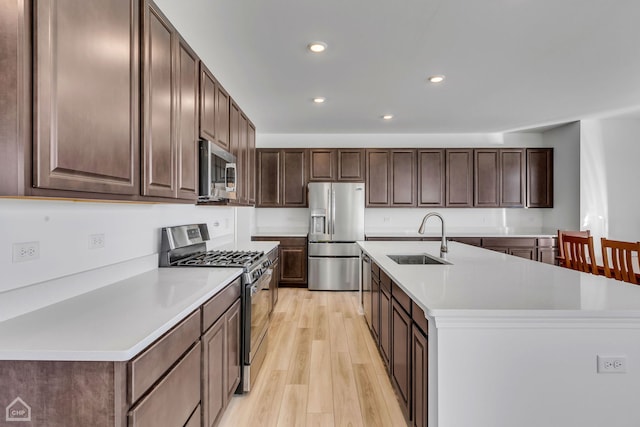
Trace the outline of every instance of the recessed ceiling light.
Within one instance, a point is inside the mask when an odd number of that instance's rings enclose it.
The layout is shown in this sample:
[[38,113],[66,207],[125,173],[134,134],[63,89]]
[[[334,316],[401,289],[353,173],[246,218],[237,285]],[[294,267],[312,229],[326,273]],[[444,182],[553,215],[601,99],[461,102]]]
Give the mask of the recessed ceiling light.
[[314,99],[313,97],[313,102],[316,103],[320,104],[325,102],[326,98],[322,97],[315,97]]
[[432,83],[441,83],[443,80],[444,82],[445,76],[443,75],[436,75],[428,77],[428,81]]
[[320,53],[325,51],[327,47],[327,44],[323,42],[317,41],[315,42],[309,43],[307,47],[312,53]]
[[392,114],[386,114],[382,116],[382,119],[385,120],[390,120],[394,117],[393,116]]

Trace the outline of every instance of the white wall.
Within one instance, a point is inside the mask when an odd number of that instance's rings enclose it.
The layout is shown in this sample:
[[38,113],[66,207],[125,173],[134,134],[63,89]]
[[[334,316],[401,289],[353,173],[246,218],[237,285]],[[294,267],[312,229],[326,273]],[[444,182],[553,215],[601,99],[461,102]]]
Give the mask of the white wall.
[[640,169],[638,162],[640,158],[640,145],[638,141],[640,134],[640,119],[608,119],[604,120],[585,120],[581,122],[580,161],[580,216],[582,229],[590,229],[598,244],[600,236],[619,240],[640,241],[640,200],[637,196],[637,188],[640,181]]
[[[22,306],[40,306],[45,302],[57,301],[157,267],[161,227],[189,223],[207,223],[212,237],[211,247],[234,241],[234,208],[201,206],[181,204],[146,204],[0,199],[0,306],[0,319],[7,315],[8,310],[14,312]],[[12,259],[13,243],[39,241],[40,256],[37,260],[14,263]],[[105,234],[105,247],[100,249],[88,249],[91,234]],[[70,288],[63,290],[63,285],[53,279],[64,278]],[[41,301],[39,297],[45,294],[47,301]],[[67,280],[76,275],[78,280]],[[43,291],[43,281],[47,288]]]
[[553,229],[580,230],[580,122],[575,122],[570,124],[544,132],[542,135],[545,146],[554,147],[554,209],[543,209],[543,223],[546,228]]

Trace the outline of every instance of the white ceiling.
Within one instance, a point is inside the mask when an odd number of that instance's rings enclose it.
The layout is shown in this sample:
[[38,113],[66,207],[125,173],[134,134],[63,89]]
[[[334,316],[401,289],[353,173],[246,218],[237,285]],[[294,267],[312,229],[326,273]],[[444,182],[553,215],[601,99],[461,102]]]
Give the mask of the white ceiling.
[[[187,2],[155,0],[257,126],[260,133],[434,133],[499,132],[551,125],[640,106],[640,0],[306,0],[191,0]],[[326,53],[316,56],[306,51],[307,42],[320,39],[329,45]],[[446,74],[445,82],[437,86],[425,82],[428,75]],[[315,96],[327,97],[326,103],[318,106],[310,101]],[[393,121],[382,122],[381,114],[394,113]]]

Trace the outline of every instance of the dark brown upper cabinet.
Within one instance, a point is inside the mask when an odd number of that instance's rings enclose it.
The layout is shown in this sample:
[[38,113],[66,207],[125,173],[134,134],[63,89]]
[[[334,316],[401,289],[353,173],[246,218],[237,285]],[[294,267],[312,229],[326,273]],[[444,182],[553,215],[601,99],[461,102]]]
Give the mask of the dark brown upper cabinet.
[[[201,137],[210,141],[216,141],[216,115],[215,113],[217,84],[214,76],[202,62],[200,62],[200,137]],[[228,145],[227,147],[222,147],[228,150]]]
[[390,154],[389,150],[383,149],[365,149],[366,167],[366,183],[365,187],[366,197],[366,207],[388,207],[390,204],[390,188],[389,184],[390,164]]
[[416,149],[366,149],[366,207],[409,207],[416,206]]
[[230,105],[229,123],[230,137],[230,151],[236,158],[236,191],[237,195],[236,204],[243,204],[246,202],[245,187],[245,163],[244,152],[246,148],[245,140],[246,126],[246,120],[239,107],[232,99]]
[[[137,0],[73,2],[35,2],[33,103],[33,186],[37,188],[128,195],[139,194],[139,52],[139,9]],[[111,48],[106,49],[97,48],[105,39],[109,40]]]
[[256,199],[256,205],[259,207],[280,207],[282,203],[281,192],[281,149],[256,149],[256,156],[257,169],[256,182],[257,186]]
[[345,181],[364,182],[365,176],[365,153],[364,149],[337,149],[337,158],[338,166],[337,181],[343,182]]
[[225,150],[230,151],[229,130],[229,120],[230,97],[206,66],[200,61],[200,137],[214,142]]
[[364,182],[365,170],[364,149],[334,149],[314,148],[309,150],[309,181],[348,182]]
[[527,207],[536,208],[549,208],[553,207],[553,148],[526,149],[527,163]]
[[320,181],[335,181],[337,172],[337,154],[335,149],[322,149],[314,148],[309,150],[309,182]]
[[500,207],[524,207],[525,203],[526,187],[526,176],[525,172],[526,162],[526,156],[525,149],[517,148],[512,149],[499,149],[500,180]]
[[445,149],[446,167],[446,192],[445,207],[473,207],[473,149]]
[[255,148],[256,140],[256,129],[254,124],[249,119],[247,122],[247,171],[246,175],[247,189],[247,196],[249,205],[255,205],[256,201],[256,146]]
[[445,206],[445,149],[418,149],[417,154],[418,161],[417,172],[418,197],[417,204],[420,207],[441,207]]
[[525,195],[525,150],[518,148],[512,149],[474,149],[474,169],[475,173],[474,184],[474,207],[523,207]]
[[391,206],[406,207],[416,207],[416,197],[417,193],[416,188],[416,149],[406,149],[404,150],[390,150],[391,170],[390,168],[391,186]]
[[307,194],[306,185],[308,181],[307,170],[307,149],[256,149],[257,174],[256,187],[257,195],[255,204],[259,207],[307,207]]
[[499,159],[499,149],[474,149],[474,206],[479,207],[496,207],[500,206],[499,197],[500,190],[499,179],[500,172]]
[[199,80],[198,57],[177,32],[168,20],[153,2],[146,0],[144,9],[142,54],[143,74],[143,118],[142,195],[171,198],[196,199],[197,147],[198,142]]

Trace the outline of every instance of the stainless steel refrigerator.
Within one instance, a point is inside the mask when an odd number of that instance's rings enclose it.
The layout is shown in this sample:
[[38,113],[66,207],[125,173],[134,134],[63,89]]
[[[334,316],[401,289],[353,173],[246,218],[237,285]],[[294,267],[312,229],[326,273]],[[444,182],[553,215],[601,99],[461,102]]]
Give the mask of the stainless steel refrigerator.
[[360,278],[360,251],[355,241],[364,240],[364,212],[365,190],[364,183],[308,183],[309,213],[308,284],[310,290],[358,290]]

